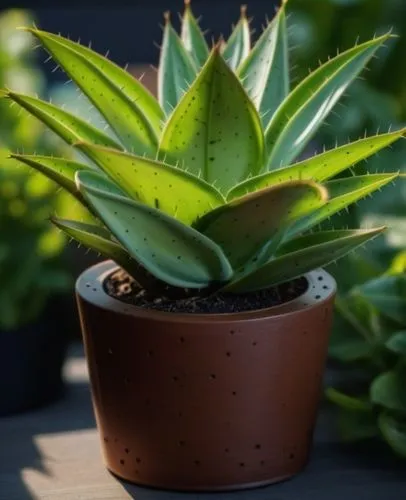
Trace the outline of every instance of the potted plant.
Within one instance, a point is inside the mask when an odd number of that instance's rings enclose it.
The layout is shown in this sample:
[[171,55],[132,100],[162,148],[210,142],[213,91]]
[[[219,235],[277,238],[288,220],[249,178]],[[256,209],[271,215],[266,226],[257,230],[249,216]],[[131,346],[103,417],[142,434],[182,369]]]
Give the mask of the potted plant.
[[373,277],[357,285],[337,298],[337,310],[330,349],[330,357],[339,363],[338,379],[326,392],[327,398],[337,406],[337,425],[344,442],[353,442],[376,438],[383,440],[399,457],[406,458],[406,390],[404,384],[406,353],[406,315],[404,309],[406,286],[405,270],[406,254],[403,252],[398,254],[387,271],[381,274],[373,273]]
[[[52,147],[43,132],[43,126],[29,114],[16,107],[11,107],[2,99],[0,106],[0,223],[1,230],[0,253],[0,277],[2,285],[0,292],[0,416],[27,410],[50,402],[62,393],[62,366],[70,333],[65,320],[66,329],[61,327],[60,316],[66,313],[62,292],[67,292],[73,284],[64,259],[66,238],[47,223],[46,218],[56,207],[62,208],[66,201],[66,196],[58,191],[53,182],[25,167],[9,160],[10,150],[15,148],[57,153],[61,148]],[[16,31],[15,27],[32,20],[25,11],[11,10],[0,15],[0,81],[2,86],[18,86],[21,92],[41,92],[43,79],[32,59],[33,38],[25,33]]]
[[53,223],[78,241],[112,259],[82,273],[76,288],[90,373],[95,411],[107,468],[120,477],[143,485],[184,490],[220,490],[257,486],[285,479],[299,472],[307,462],[319,399],[336,282],[319,267],[334,261],[382,232],[383,228],[311,232],[321,221],[393,180],[397,174],[375,174],[336,180],[330,178],[402,137],[404,130],[366,138],[293,164],[337,100],[389,35],[365,42],[328,61],[290,92],[285,10],[284,5],[251,50],[245,9],[229,40],[209,49],[187,2],[180,38],[166,16],[158,79],[158,101],[130,74],[90,49],[62,37],[36,29],[29,29],[106,119],[115,135],[108,135],[67,112],[41,100],[8,90],[2,95],[27,110],[95,163],[93,167],[61,158],[13,154],[13,159],[39,170],[69,191],[93,216],[92,224],[52,217]]

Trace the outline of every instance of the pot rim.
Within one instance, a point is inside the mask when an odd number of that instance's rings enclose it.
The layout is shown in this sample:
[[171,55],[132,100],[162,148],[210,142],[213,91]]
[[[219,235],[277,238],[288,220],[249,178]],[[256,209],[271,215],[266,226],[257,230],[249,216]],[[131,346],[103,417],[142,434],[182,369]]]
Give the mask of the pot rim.
[[212,323],[248,321],[300,313],[302,311],[318,307],[327,302],[336,294],[337,285],[335,279],[323,269],[319,268],[304,274],[308,282],[308,287],[306,291],[296,298],[282,304],[262,309],[233,313],[212,313],[208,314],[200,313],[176,313],[144,308],[125,303],[107,294],[104,287],[105,279],[114,271],[120,267],[111,260],[106,260],[87,269],[78,277],[75,288],[77,296],[96,307],[129,316],[135,316],[139,318],[149,318],[156,321],[192,323]]

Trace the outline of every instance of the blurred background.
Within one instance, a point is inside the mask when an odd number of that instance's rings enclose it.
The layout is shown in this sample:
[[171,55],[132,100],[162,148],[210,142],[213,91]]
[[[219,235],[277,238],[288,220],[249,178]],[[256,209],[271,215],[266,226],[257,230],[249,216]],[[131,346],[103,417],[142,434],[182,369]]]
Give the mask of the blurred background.
[[[77,209],[68,198],[42,177],[22,167],[17,168],[7,157],[11,151],[70,156],[65,146],[31,117],[0,100],[0,395],[0,416],[22,411],[53,400],[63,392],[61,370],[70,342],[81,338],[73,294],[74,282],[80,272],[100,258],[72,245],[49,224],[48,217],[54,213],[64,216]],[[34,50],[34,43],[30,36],[16,30],[17,26],[36,24],[40,28],[78,40],[104,54],[109,50],[109,57],[138,77],[144,75],[144,83],[154,92],[163,11],[170,9],[175,14],[183,9],[182,1],[157,0],[90,3],[74,1],[68,2],[2,2],[0,13],[0,86],[50,99],[98,125],[102,120],[63,75],[41,49]],[[399,37],[390,41],[360,80],[356,81],[315,138],[308,154],[374,133],[404,126],[406,122],[406,66],[403,62],[406,51],[406,2],[402,0],[288,0],[290,57],[292,61],[292,87],[329,56],[392,28]],[[395,257],[406,249],[406,184],[401,181],[334,219],[334,225],[345,227],[386,223],[390,226],[387,234],[359,253],[350,257],[330,270],[340,277],[340,291],[344,296],[357,286],[384,273]],[[209,28],[208,38],[217,39],[221,34],[228,38],[231,20],[238,21],[240,5],[239,0],[193,0],[194,13],[200,16],[202,29]],[[367,167],[370,172],[406,170],[406,145],[400,140],[395,147],[369,160]],[[260,34],[267,17],[272,17],[278,2],[270,0],[250,0],[248,9],[255,35]],[[355,349],[353,340],[338,338],[339,348]],[[348,332],[353,326],[341,318],[339,310],[340,329]],[[397,271],[403,273],[405,268],[398,258]],[[385,327],[393,330],[400,327],[396,322]],[[366,170],[366,164],[360,164],[355,169]],[[401,326],[406,325],[406,316],[401,316]],[[173,15],[175,26],[179,26],[177,16]],[[377,307],[373,314],[383,314]]]

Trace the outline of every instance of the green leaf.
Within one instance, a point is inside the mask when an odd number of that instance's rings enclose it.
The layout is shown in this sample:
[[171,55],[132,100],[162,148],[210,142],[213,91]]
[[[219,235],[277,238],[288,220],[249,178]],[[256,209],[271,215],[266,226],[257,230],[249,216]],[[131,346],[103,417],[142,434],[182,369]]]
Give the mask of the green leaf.
[[92,172],[78,172],[77,179],[80,191],[93,207],[105,224],[130,255],[155,277],[171,285],[189,288],[203,288],[214,282],[228,281],[232,275],[232,270],[228,261],[220,249],[216,244],[200,233],[158,210],[124,197],[109,193],[99,187],[99,175]]
[[371,346],[362,338],[352,338],[338,339],[334,342],[330,336],[329,350],[328,351],[330,357],[344,363],[351,363],[357,361],[369,359],[372,355]]
[[80,163],[62,158],[58,158],[38,155],[31,155],[11,154],[10,157],[33,168],[42,173],[50,179],[56,182],[60,186],[65,189],[78,199],[82,203],[84,203],[84,199],[78,191],[75,182],[75,175],[77,171],[84,170],[90,170],[89,167]]
[[165,23],[163,40],[161,49],[158,76],[158,98],[161,106],[167,116],[170,115],[196,76],[196,69],[192,60],[174,29],[170,21],[169,13],[165,13]]
[[233,201],[214,210],[201,219],[196,228],[222,247],[231,264],[235,268],[245,264],[249,258],[254,257],[261,247],[295,221],[324,204],[328,198],[327,192],[321,186],[309,181],[295,181],[264,189]]
[[[370,359],[373,354],[373,334],[371,327],[371,323],[372,317],[370,304],[361,297],[354,297],[346,295],[344,297],[337,294],[335,301],[335,312],[332,331],[330,336],[329,345],[329,355],[333,358],[337,359],[342,362],[352,362],[360,360]],[[347,256],[346,260],[349,260]]]
[[204,36],[194,15],[190,6],[190,0],[186,0],[184,14],[182,20],[181,35],[181,39],[184,47],[194,62],[195,66],[199,69],[206,61],[209,54],[208,46]]
[[239,66],[246,58],[250,53],[250,47],[251,43],[249,22],[246,15],[246,7],[244,4],[241,8],[241,15],[238,23],[233,30],[231,35],[224,47],[222,54],[227,63],[232,70],[236,70]]
[[406,272],[406,251],[402,251],[398,253],[397,253],[390,264],[390,266],[387,272],[387,274],[391,274],[389,275],[404,273]]
[[319,267],[324,266],[334,261],[380,234],[386,228],[378,228],[370,230],[354,230],[322,231],[293,239],[279,248],[276,256],[266,264],[247,274],[235,279],[223,289],[235,293],[254,291],[267,288],[274,285],[291,280]]
[[323,181],[332,177],[342,172],[351,166],[365,159],[391,144],[400,138],[404,137],[405,129],[398,130],[400,131],[370,137],[353,142],[317,155],[288,167],[281,168],[273,171],[264,173],[246,180],[234,187],[227,195],[227,199],[232,199],[253,191],[264,188],[277,183],[289,180],[311,179],[317,182]]
[[386,413],[381,413],[378,418],[378,422],[379,428],[384,438],[389,445],[396,454],[403,458],[406,458],[406,424],[404,420],[400,421],[390,415]]
[[45,101],[13,92],[8,92],[6,96],[16,103],[38,119],[65,141],[71,145],[79,141],[84,141],[100,145],[117,149],[121,149],[120,145],[108,136],[93,127],[83,120]]
[[401,324],[406,324],[406,278],[402,275],[397,275],[393,276],[383,276],[355,288],[353,294],[357,295],[359,294],[371,303],[383,315]]
[[384,186],[396,178],[399,174],[370,174],[372,175],[357,176],[334,180],[326,182],[324,186],[328,191],[330,199],[325,205],[296,223],[292,228],[290,234],[293,235],[306,231],[345,208],[349,205],[361,199]]
[[290,86],[289,77],[288,41],[285,10],[284,4],[273,20],[269,24],[256,43],[254,47],[238,70],[238,73],[249,95],[252,99],[260,113],[264,127],[266,127],[271,119],[274,113],[288,95]]
[[359,74],[380,46],[391,36],[385,35],[352,48],[325,63],[301,82],[290,94],[277,110],[269,124],[265,134],[265,141],[269,155],[267,163],[270,170],[288,164],[301,153],[331,110],[350,84]]
[[87,181],[91,183],[92,188],[96,189],[101,190],[110,194],[122,197],[127,198],[127,196],[123,190],[115,183],[103,174],[89,170],[87,171],[78,171],[75,175],[75,179],[76,187],[82,195],[81,188],[82,180]]
[[235,183],[259,172],[263,161],[263,141],[262,130],[259,116],[234,73],[230,70],[219,53],[219,47],[215,47],[204,67],[171,116],[164,130],[160,145],[161,157],[166,157],[170,163],[179,162],[179,167],[187,170],[213,184],[222,192],[228,191]]
[[377,405],[382,406],[390,410],[398,411],[406,413],[406,394],[404,377],[401,375],[400,371],[388,371],[390,372],[383,373],[376,377],[373,381],[370,388],[370,397],[372,402]]
[[371,412],[373,408],[372,404],[367,400],[356,397],[350,396],[344,393],[333,388],[329,387],[325,392],[327,399],[331,402],[344,409],[359,412]]
[[96,226],[72,220],[63,219],[56,217],[52,217],[51,222],[69,236],[90,249],[101,254],[106,257],[113,260],[133,276],[138,282],[137,277],[139,266],[119,244],[111,240],[111,235],[109,231],[99,226]]
[[397,354],[404,356],[406,356],[406,331],[400,331],[392,334],[392,336],[387,340],[385,344],[387,348]]
[[376,417],[373,412],[364,412],[340,409],[338,416],[338,428],[341,438],[348,443],[371,439],[379,436],[379,430]]
[[175,217],[186,224],[190,225],[199,217],[210,211],[214,208],[223,204],[225,200],[217,190],[202,180],[178,168],[159,162],[117,151],[112,149],[102,148],[87,144],[82,144],[80,149],[96,158],[103,171],[112,179],[131,197],[148,205],[159,209],[166,213]]
[[26,29],[35,36],[99,111],[110,125],[127,149],[140,154],[155,154],[163,115],[158,103],[145,87],[128,73],[104,57],[85,47],[60,36],[35,29]]

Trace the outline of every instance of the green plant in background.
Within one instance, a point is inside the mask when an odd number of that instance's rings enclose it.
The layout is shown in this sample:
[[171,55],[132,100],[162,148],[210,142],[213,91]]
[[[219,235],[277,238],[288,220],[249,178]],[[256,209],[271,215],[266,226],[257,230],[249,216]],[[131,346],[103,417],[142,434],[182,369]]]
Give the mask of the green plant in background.
[[[66,239],[48,223],[47,219],[54,206],[63,209],[65,197],[57,192],[54,184],[44,177],[9,159],[10,151],[16,149],[42,151],[49,154],[53,149],[44,136],[43,126],[28,113],[23,111],[16,106],[11,107],[4,100],[0,100],[0,226],[1,233],[0,244],[0,331],[14,329],[36,320],[43,308],[50,294],[69,286],[68,276],[62,268],[61,255]],[[0,17],[0,83],[2,87],[12,87],[22,92],[41,93],[43,89],[43,79],[32,58],[33,38],[23,32],[16,31],[16,26],[32,21],[24,11],[13,10],[4,12]]]
[[[343,388],[328,388],[327,397],[339,407],[338,424],[343,438],[348,441],[354,441],[381,436],[397,454],[406,459],[406,387],[404,382],[406,375],[406,255],[404,251],[396,257],[388,271],[382,275],[375,277],[352,289],[336,303],[338,311],[335,320],[335,327],[330,349],[330,356],[346,366],[349,374]],[[355,368],[357,375],[350,375]]]
[[366,230],[311,231],[325,219],[392,181],[397,173],[364,175],[332,180],[336,175],[394,142],[404,135],[404,130],[363,139],[299,162],[295,162],[340,97],[390,35],[384,35],[353,47],[327,62],[290,91],[285,5],[281,8],[252,49],[245,10],[228,41],[209,49],[187,1],[180,38],[173,28],[167,14],[158,75],[159,101],[126,72],[88,48],[57,35],[34,29],[29,29],[104,117],[116,136],[108,135],[69,113],[48,103],[15,91],[4,91],[3,95],[36,117],[94,164],[36,155],[12,154],[13,160],[33,167],[61,185],[80,201],[94,217],[93,224],[53,217],[54,224],[85,245],[111,258],[128,271],[139,284],[154,294],[159,283],[177,287],[198,289],[201,294],[216,291],[236,293],[258,290],[295,278],[310,270],[334,261],[380,233],[382,228]]

